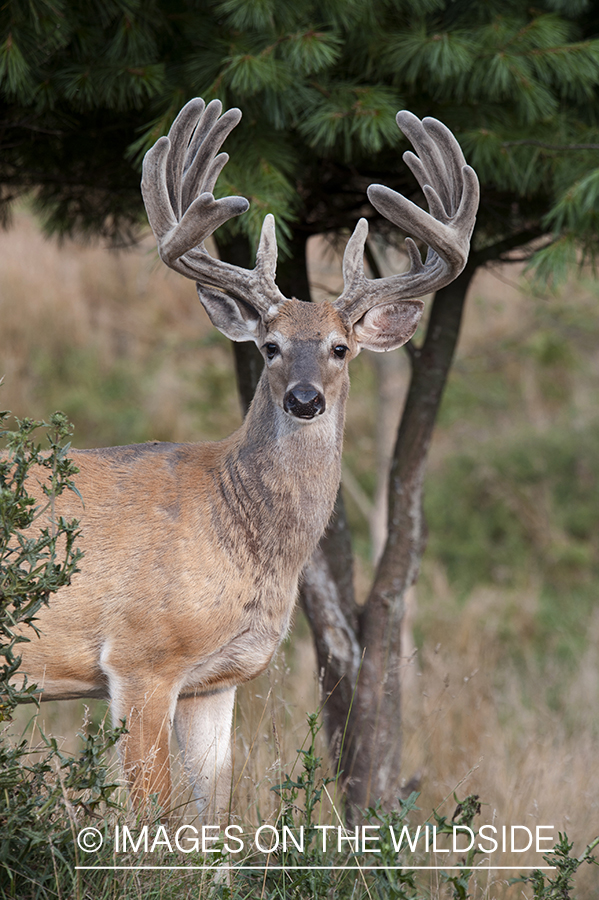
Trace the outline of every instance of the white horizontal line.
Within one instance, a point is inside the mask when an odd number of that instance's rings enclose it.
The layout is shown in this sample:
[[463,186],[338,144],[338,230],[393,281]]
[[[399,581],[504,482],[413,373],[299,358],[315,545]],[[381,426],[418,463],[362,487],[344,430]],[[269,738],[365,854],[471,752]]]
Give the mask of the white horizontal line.
[[416,870],[463,870],[467,871],[496,870],[531,871],[557,869],[553,866],[405,866],[346,865],[332,866],[264,865],[260,866],[244,865],[225,865],[214,864],[197,866],[192,865],[164,866],[157,865],[141,866],[76,866],[75,870],[212,870],[216,871],[229,870],[233,871],[240,870],[252,871],[289,870],[378,870],[382,871],[389,870],[411,871]]

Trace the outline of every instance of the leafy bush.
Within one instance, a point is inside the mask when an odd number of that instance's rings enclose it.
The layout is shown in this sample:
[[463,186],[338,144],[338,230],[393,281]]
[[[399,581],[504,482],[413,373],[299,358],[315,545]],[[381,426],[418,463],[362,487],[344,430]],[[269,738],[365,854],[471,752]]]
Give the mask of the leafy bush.
[[[68,522],[60,517],[54,519],[53,506],[56,498],[65,490],[75,490],[72,477],[77,471],[67,455],[68,446],[60,445],[69,432],[69,425],[62,413],[56,413],[47,427],[49,452],[42,452],[41,444],[34,444],[33,431],[46,423],[25,419],[17,422],[18,430],[12,432],[1,426],[0,435],[6,442],[9,453],[0,459],[0,624],[2,667],[0,674],[0,721],[8,719],[18,703],[34,698],[34,688],[25,681],[19,688],[10,683],[20,664],[20,657],[14,653],[18,644],[31,639],[22,633],[21,625],[34,625],[35,615],[51,594],[67,583],[77,567],[81,554],[74,546],[78,534],[76,521]],[[27,491],[27,481],[34,467],[48,477],[42,487],[45,502],[41,506]],[[9,414],[0,411],[0,425],[4,426]],[[50,522],[36,531],[33,526],[50,518]],[[59,550],[59,542],[65,538],[64,547]]]
[[534,900],[570,900],[574,887],[573,881],[576,873],[583,864],[597,865],[597,861],[590,855],[599,843],[599,837],[595,838],[584,850],[580,857],[572,857],[571,853],[573,845],[565,834],[560,834],[558,842],[553,849],[551,853],[544,855],[543,859],[549,865],[554,867],[555,874],[547,876],[540,870],[536,870],[529,876],[515,880],[532,886]]
[[[27,701],[38,702],[37,687],[24,679],[13,681],[21,663],[18,644],[35,638],[35,615],[60,587],[68,583],[83,555],[75,547],[79,534],[77,523],[54,515],[55,499],[66,490],[76,490],[73,480],[77,470],[68,456],[69,445],[64,443],[71,429],[63,413],[53,414],[49,424],[25,419],[17,422],[16,431],[5,428],[9,413],[0,412],[0,435],[6,443],[7,453],[0,458],[0,698],[0,721],[10,722],[17,704]],[[82,753],[76,758],[61,753],[56,740],[43,737],[42,752],[32,753],[25,739],[13,747],[8,740],[6,724],[0,739],[0,897],[39,898],[54,897],[76,880],[76,832],[87,818],[96,816],[98,808],[109,806],[116,786],[108,780],[104,754],[120,736],[122,729],[85,735]],[[42,480],[42,500],[36,500],[28,491],[28,481],[35,472],[36,481]],[[40,426],[46,429],[47,447],[35,442],[33,434]]]

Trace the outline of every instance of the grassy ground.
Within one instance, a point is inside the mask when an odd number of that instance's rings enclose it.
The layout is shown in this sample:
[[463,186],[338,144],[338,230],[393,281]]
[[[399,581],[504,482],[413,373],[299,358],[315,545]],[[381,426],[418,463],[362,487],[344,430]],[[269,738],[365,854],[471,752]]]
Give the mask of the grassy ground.
[[[450,816],[455,806],[453,794],[478,793],[483,801],[480,823],[547,824],[568,832],[578,853],[599,831],[599,770],[595,764],[599,721],[599,630],[598,421],[599,370],[597,296],[592,285],[578,284],[559,297],[536,297],[513,269],[483,273],[472,289],[457,363],[447,392],[432,452],[426,502],[431,537],[421,579],[410,600],[406,633],[402,772],[421,781],[421,822],[434,806]],[[223,437],[240,423],[229,348],[204,315],[191,284],[158,265],[151,243],[120,253],[45,242],[24,212],[11,232],[0,234],[0,375],[5,375],[0,404],[19,415],[45,416],[61,407],[75,424],[75,446],[98,446],[152,439],[193,440]],[[294,634],[265,675],[240,690],[236,718],[235,810],[248,826],[276,820],[279,805],[271,788],[292,765],[306,736],[306,712],[319,708],[318,682],[308,629],[299,615]],[[346,461],[353,487],[348,500],[358,547],[357,582],[364,594],[370,574],[369,526],[362,501],[373,502],[377,449],[374,438],[382,420],[397,421],[407,372],[398,352],[393,363],[396,392],[382,404],[376,397],[381,375],[372,355],[364,354],[353,364]],[[44,706],[45,727],[72,747],[81,718],[81,703]],[[312,275],[324,292],[339,280],[338,270],[314,248]],[[487,898],[518,897],[521,887],[508,888],[499,872],[479,884],[479,894]],[[585,867],[577,879],[579,900],[599,897],[596,870]],[[433,875],[427,885],[434,897],[439,887]],[[99,704],[91,714],[104,715]]]

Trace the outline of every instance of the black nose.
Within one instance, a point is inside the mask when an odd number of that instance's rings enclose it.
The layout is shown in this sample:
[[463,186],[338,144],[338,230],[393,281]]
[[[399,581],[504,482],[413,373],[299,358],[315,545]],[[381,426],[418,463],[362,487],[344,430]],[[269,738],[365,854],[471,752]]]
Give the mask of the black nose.
[[325,411],[325,399],[323,395],[312,387],[308,387],[300,385],[286,392],[283,403],[286,412],[300,419],[311,419]]

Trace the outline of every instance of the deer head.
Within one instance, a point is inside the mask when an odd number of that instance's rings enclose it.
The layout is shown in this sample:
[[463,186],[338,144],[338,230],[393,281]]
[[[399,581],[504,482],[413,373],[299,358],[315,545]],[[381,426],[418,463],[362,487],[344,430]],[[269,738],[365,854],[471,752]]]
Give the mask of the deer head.
[[372,185],[367,193],[376,210],[404,231],[414,235],[430,247],[424,263],[412,237],[405,239],[411,267],[407,273],[372,280],[365,276],[363,258],[369,223],[361,218],[346,248],[343,261],[344,291],[334,303],[309,304],[283,296],[275,281],[277,250],[273,215],[265,216],[254,270],[246,270],[209,256],[203,243],[223,222],[248,210],[249,202],[240,196],[215,200],[212,191],[229,155],[219,152],[223,142],[242,117],[238,108],[221,114],[222,106],[216,99],[206,106],[200,98],[190,101],[179,114],[166,137],[160,138],[144,159],[142,194],[162,259],[168,266],[196,281],[199,297],[213,324],[233,341],[254,341],[264,357],[274,402],[291,418],[308,423],[323,414],[342,390],[347,363],[364,348],[380,352],[400,347],[414,335],[423,310],[422,300],[414,299],[449,284],[465,267],[478,201],[478,181],[451,132],[434,118],[419,119],[407,111],[397,113],[397,125],[410,139],[420,156],[408,151],[402,156],[416,177],[429,204],[430,214],[383,185]]

